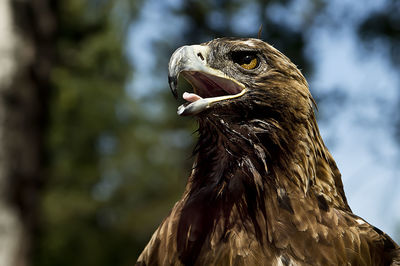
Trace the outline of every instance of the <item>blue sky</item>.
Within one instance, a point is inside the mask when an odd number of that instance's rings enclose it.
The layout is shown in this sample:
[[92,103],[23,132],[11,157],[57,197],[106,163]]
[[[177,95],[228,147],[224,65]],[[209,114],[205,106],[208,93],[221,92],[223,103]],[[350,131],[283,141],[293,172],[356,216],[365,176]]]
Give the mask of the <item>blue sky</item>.
[[[319,111],[330,118],[319,123],[321,133],[341,172],[346,194],[353,212],[393,236],[399,236],[400,218],[400,193],[396,193],[400,188],[400,160],[399,147],[392,138],[393,127],[386,118],[392,116],[399,99],[400,83],[398,75],[385,59],[385,51],[378,41],[370,50],[366,50],[360,43],[355,33],[355,26],[357,22],[372,11],[377,10],[385,4],[385,0],[377,1],[370,0],[362,1],[336,0],[329,2],[325,14],[320,15],[330,17],[330,22],[312,26],[309,32],[311,41],[307,47],[307,52],[315,63],[315,70],[312,77],[307,77],[312,91],[318,94],[336,90],[345,96],[343,103],[336,107],[321,105]],[[137,72],[133,81],[128,87],[128,93],[134,98],[148,98],[166,87],[166,76],[154,77],[152,71],[156,63],[151,43],[156,40],[169,39],[181,40],[178,29],[184,25],[184,21],[165,11],[170,6],[179,5],[180,1],[167,1],[147,0],[142,10],[139,21],[130,28],[127,48]],[[267,15],[272,16],[277,22],[290,24],[295,27],[301,23],[301,18],[307,10],[309,0],[296,1],[287,9],[283,9],[278,5],[269,11]],[[237,32],[246,32],[246,26],[253,24],[258,25],[258,21],[242,21],[243,15],[237,15]],[[243,13],[249,12],[255,7],[250,5]],[[290,13],[290,19],[283,19],[286,13]],[[215,19],[218,19],[218,14],[214,14]],[[163,112],[161,108],[156,112]]]

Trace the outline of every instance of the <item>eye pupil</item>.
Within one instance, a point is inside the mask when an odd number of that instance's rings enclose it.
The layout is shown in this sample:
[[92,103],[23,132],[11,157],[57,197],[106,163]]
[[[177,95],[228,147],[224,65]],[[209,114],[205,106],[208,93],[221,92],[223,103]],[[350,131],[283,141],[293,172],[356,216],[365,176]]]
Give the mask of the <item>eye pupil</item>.
[[254,52],[250,52],[242,51],[241,52],[237,52],[232,54],[232,60],[243,68],[249,70],[255,69],[259,64],[259,60],[255,53]]
[[245,64],[249,64],[253,59],[255,57],[251,55],[246,55],[243,59],[243,63]]

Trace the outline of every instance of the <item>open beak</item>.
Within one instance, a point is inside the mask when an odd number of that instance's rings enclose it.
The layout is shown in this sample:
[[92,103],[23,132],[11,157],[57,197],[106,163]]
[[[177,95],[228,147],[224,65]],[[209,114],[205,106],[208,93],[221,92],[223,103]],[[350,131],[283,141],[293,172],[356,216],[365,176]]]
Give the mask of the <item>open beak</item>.
[[177,49],[171,57],[169,64],[169,70],[168,81],[173,94],[177,99],[177,87],[178,79],[180,74],[193,86],[193,93],[183,93],[183,98],[188,102],[178,107],[178,115],[196,115],[208,108],[215,102],[236,98],[242,96],[246,91],[245,85],[229,77],[221,71],[210,67],[207,63],[207,58],[209,58],[210,48],[204,45],[193,45],[191,46],[184,46]]

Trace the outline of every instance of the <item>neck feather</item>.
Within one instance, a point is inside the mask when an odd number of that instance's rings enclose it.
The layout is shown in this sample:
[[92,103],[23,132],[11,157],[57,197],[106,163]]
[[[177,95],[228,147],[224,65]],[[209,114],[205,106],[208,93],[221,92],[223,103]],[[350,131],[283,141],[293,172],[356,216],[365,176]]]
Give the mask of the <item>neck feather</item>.
[[[274,224],[277,208],[283,210],[293,217],[300,217],[307,214],[300,201],[311,201],[309,205],[326,210],[331,207],[349,210],[343,190],[340,175],[335,163],[323,143],[314,117],[294,125],[287,125],[273,121],[254,119],[242,124],[232,123],[221,118],[204,117],[199,123],[199,140],[195,150],[197,155],[192,174],[189,179],[184,196],[178,232],[178,245],[182,251],[181,257],[183,261],[196,256],[207,239],[223,239],[229,230],[238,226],[250,231],[260,243],[273,240]],[[298,223],[298,231],[305,225]],[[294,224],[298,221],[288,218]]]
[[245,172],[250,175],[248,182],[254,181],[254,186],[261,187],[282,187],[287,188],[294,192],[304,194],[313,193],[324,194],[332,197],[329,201],[337,207],[348,208],[344,194],[340,174],[332,157],[322,140],[313,114],[308,120],[285,124],[272,120],[265,120],[255,119],[248,121],[244,124],[235,124],[221,118],[214,119],[209,117],[200,120],[199,139],[195,151],[197,157],[192,175],[188,184],[188,189],[195,190],[210,188],[227,193],[231,192],[228,185],[232,182],[237,172]]

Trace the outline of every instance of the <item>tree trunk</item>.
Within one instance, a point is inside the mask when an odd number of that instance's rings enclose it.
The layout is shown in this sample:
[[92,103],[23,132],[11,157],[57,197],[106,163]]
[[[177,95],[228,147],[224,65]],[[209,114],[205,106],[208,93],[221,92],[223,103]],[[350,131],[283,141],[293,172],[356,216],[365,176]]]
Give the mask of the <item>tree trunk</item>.
[[0,7],[0,167],[0,265],[15,266],[23,266],[30,265],[32,245],[32,239],[35,229],[38,198],[40,187],[42,182],[43,134],[46,118],[46,104],[48,99],[49,83],[49,75],[52,59],[51,41],[55,26],[53,17],[47,0],[18,1],[8,0],[0,0]]

